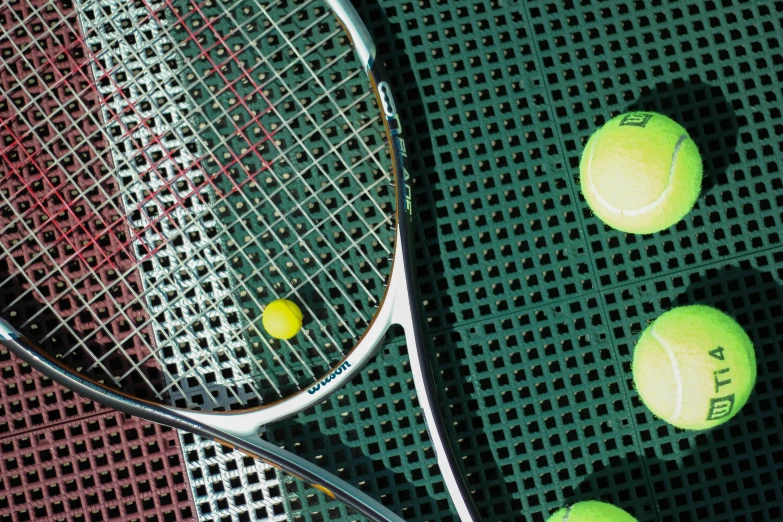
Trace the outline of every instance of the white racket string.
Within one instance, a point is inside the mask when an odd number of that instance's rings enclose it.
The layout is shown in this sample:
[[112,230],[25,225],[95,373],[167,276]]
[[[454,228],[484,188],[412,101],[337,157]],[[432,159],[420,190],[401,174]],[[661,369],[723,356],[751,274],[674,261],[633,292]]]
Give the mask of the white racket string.
[[[383,256],[390,257],[393,246],[379,234],[390,224],[391,207],[376,202],[372,194],[388,181],[381,158],[387,150],[383,144],[371,148],[361,136],[374,123],[366,118],[358,122],[348,113],[361,104],[373,102],[368,87],[347,106],[341,105],[336,97],[361,70],[354,67],[351,75],[327,86],[322,80],[341,60],[351,55],[348,48],[321,68],[312,68],[307,59],[327,43],[323,40],[301,52],[295,44],[332,15],[322,8],[317,19],[294,34],[280,25],[287,19],[277,19],[264,8],[242,23],[234,18],[232,8],[247,2],[235,2],[221,11],[234,27],[226,39],[240,35],[244,42],[254,42],[274,36],[283,42],[266,55],[258,55],[256,64],[250,69],[241,71],[241,81],[253,77],[266,78],[265,83],[253,84],[251,94],[234,93],[234,106],[228,106],[218,99],[222,92],[210,92],[207,99],[197,102],[188,96],[189,89],[183,88],[180,94],[190,99],[184,108],[177,107],[182,121],[198,120],[222,140],[218,143],[208,143],[198,131],[187,137],[197,148],[191,164],[198,168],[209,163],[219,165],[226,160],[215,156],[214,149],[220,149],[227,153],[230,164],[211,175],[205,167],[186,181],[198,180],[218,192],[215,180],[220,175],[232,182],[232,225],[216,219],[209,223],[218,230],[212,240],[218,243],[214,250],[224,249],[253,269],[232,280],[233,291],[240,293],[258,311],[263,304],[252,286],[260,284],[279,295],[294,298],[303,306],[313,327],[326,339],[329,352],[342,353],[340,339],[334,336],[333,329],[322,317],[307,308],[309,296],[302,290],[306,288],[326,304],[334,298],[322,290],[323,279],[338,292],[353,314],[360,316],[365,323],[369,318],[342,282],[347,273],[351,292],[357,287],[369,303],[376,303],[380,290],[362,285],[368,275],[357,273],[356,266],[346,261],[345,252],[351,250],[357,252],[361,261],[360,269],[369,271],[382,282],[386,276],[377,266],[379,255],[366,252],[360,247],[369,241],[378,246]],[[103,192],[103,201],[94,207],[84,200],[92,216],[108,211],[119,215],[136,213],[144,218],[133,225],[131,233],[148,247],[150,257],[162,251],[161,244],[193,231],[188,226],[214,213],[214,208],[205,202],[199,212],[188,211],[187,216],[177,216],[171,209],[151,215],[149,208],[181,207],[202,196],[193,184],[183,183],[190,190],[178,193],[170,188],[188,177],[177,171],[172,178],[164,165],[176,151],[168,150],[165,142],[157,140],[158,149],[139,147],[146,164],[147,185],[127,185],[123,192],[125,209],[116,194],[110,194],[103,187],[111,181],[112,164],[103,161],[106,151],[95,150],[95,156],[101,158],[103,175],[89,188]],[[145,330],[159,327],[152,313],[142,320],[132,318],[129,309],[138,304],[148,306],[149,292],[141,288],[132,303],[125,304],[113,299],[110,291],[104,292],[112,301],[114,313],[101,320],[120,321],[132,326],[134,334],[145,339],[146,354],[141,357],[123,352],[121,339],[114,339],[116,346],[98,355],[83,349],[93,358],[89,369],[100,368],[119,385],[133,374],[144,374],[143,369],[152,361],[166,373],[166,387],[148,385],[161,397],[176,389],[179,396],[187,395],[181,382],[195,378],[207,397],[212,386],[202,377],[215,369],[210,365],[215,351],[203,350],[192,357],[179,359],[176,371],[170,371],[166,363],[168,358],[160,354],[166,344],[146,342]],[[311,346],[303,349],[291,342],[271,343],[253,325],[259,320],[239,305],[234,308],[244,328],[222,332],[226,347],[244,344],[248,335],[272,355],[272,359],[298,390],[312,382],[338,358],[328,353],[306,330],[302,336]],[[267,110],[277,118],[269,130],[261,126],[264,137],[263,147],[269,147],[276,153],[268,160],[264,160],[264,170],[242,183],[258,185],[257,176],[264,175],[275,186],[268,194],[258,190],[249,195],[232,179],[230,169],[241,168],[243,159],[260,149],[260,145],[245,139],[243,150],[236,151],[216,125],[215,121],[230,122],[234,127],[234,137],[241,136],[256,119],[245,125],[234,122],[231,111],[238,106],[255,116],[247,101],[251,96],[255,102],[260,94],[268,104]],[[148,71],[136,71],[132,79],[120,84],[116,78],[122,64],[114,63],[106,51],[113,43],[95,30],[88,39],[97,39],[103,48],[91,60],[98,82],[112,83],[115,93],[131,87],[140,91],[151,86],[164,92],[167,86],[155,74]],[[166,333],[169,340],[187,336],[194,324],[211,314],[219,314],[223,305],[220,299],[205,300],[194,307],[182,292],[167,301],[167,306],[184,310],[188,317]],[[157,38],[146,47],[157,45],[165,51],[160,60],[174,59],[182,67],[189,68],[189,59],[179,45],[166,45],[177,40],[171,27],[186,28],[188,20],[200,16],[206,20],[199,4],[191,3],[192,10],[185,16],[175,15],[175,24],[159,24]],[[130,110],[139,122],[163,114],[161,107],[151,104],[142,111],[137,103],[118,103],[114,97],[108,107],[116,113],[110,119],[121,128],[122,135],[136,139],[155,136],[156,132],[143,123],[132,126],[116,114]],[[198,43],[202,34],[211,31],[217,42],[212,47],[229,46],[213,27],[220,20],[210,17],[208,23],[199,23],[200,32],[188,30],[188,44],[196,43],[200,56],[211,60],[211,68],[224,82],[223,92],[227,92],[237,82],[221,74],[221,68],[229,65],[242,66],[235,54],[229,57],[220,65],[209,58],[210,49]],[[272,389],[280,397],[283,393],[269,373],[269,361],[250,356],[251,369],[246,369],[248,360],[235,357],[232,350],[224,350],[230,365],[265,381],[263,387]],[[45,263],[56,268],[46,276],[67,282],[57,298],[78,293],[78,287],[91,277],[89,273],[74,280],[57,268],[60,261],[49,257]],[[286,166],[300,164],[302,156],[308,160],[301,172],[318,171],[320,186],[304,182],[306,196],[302,199],[295,183],[301,179],[287,171]],[[206,251],[191,249],[183,254],[167,257],[178,262],[167,273],[192,271]],[[307,144],[313,138],[329,132],[329,125],[339,125],[346,129],[344,138],[339,141],[324,139],[328,152],[311,151]],[[52,336],[61,327],[73,338],[80,339],[79,348],[87,347],[101,329],[85,333],[72,327],[70,321],[65,321],[40,337]],[[261,260],[252,252],[259,223],[265,235],[280,248]],[[318,220],[311,218],[308,205],[324,206],[324,200],[334,194],[343,198],[340,204]],[[343,329],[354,339],[363,326],[343,321],[339,309],[333,308],[332,313],[337,316],[337,327]],[[303,383],[274,344],[283,344],[308,379]],[[349,242],[338,250],[321,231],[330,225]],[[341,190],[340,179],[348,175],[363,186],[359,192],[348,195]],[[91,299],[82,299],[72,317],[84,312],[91,313],[96,302],[107,297],[95,294]],[[386,218],[372,224],[365,219],[361,206],[370,204]],[[341,149],[359,145],[364,151],[362,158],[349,164]],[[360,235],[344,226],[339,218],[346,214],[359,219],[362,229]],[[309,112],[311,106],[327,104],[330,115],[322,123]],[[125,371],[118,375],[104,363],[118,356],[126,358]],[[384,173],[369,183],[354,172],[356,168],[374,169]],[[293,68],[304,70],[306,78],[288,87],[285,75]],[[136,269],[131,267],[123,272],[116,272],[118,284],[130,289],[134,282],[128,279]],[[89,245],[71,244],[71,257],[64,262],[77,261]],[[345,169],[336,175],[322,158],[334,158],[340,158]],[[254,39],[245,30],[249,23],[264,23],[266,29]],[[294,58],[282,68],[275,68],[276,55],[287,51]],[[311,350],[322,363],[318,371],[313,369],[302,351]],[[196,270],[195,285],[209,284],[213,274]],[[308,133],[298,136],[292,126],[298,126],[303,118],[309,124]],[[312,3],[307,1],[286,14],[288,18],[295,17]],[[142,63],[147,49],[138,46],[132,50],[136,60]],[[272,219],[256,210],[260,196],[265,207],[271,210]],[[137,13],[155,21],[158,12],[146,3],[147,13]],[[249,379],[243,379],[252,389],[251,395],[258,396],[263,392]],[[307,101],[307,92],[313,84],[317,86],[318,96]],[[278,88],[283,95],[270,102],[266,95]],[[28,237],[37,237],[39,231],[24,224]],[[15,217],[22,222],[35,209],[27,209]],[[65,182],[75,184],[84,173],[78,172]],[[294,206],[284,209],[276,202],[283,198]],[[94,134],[84,136],[84,143],[100,140]],[[287,218],[292,213],[305,221],[294,223]],[[346,38],[336,29],[328,35],[333,38]],[[288,143],[275,139],[285,129]],[[174,194],[174,202],[163,201],[162,192],[167,196]],[[175,6],[167,1],[168,13],[177,13]],[[287,116],[291,109],[281,105],[295,104],[297,111]],[[214,252],[214,263],[221,263],[220,252]],[[46,245],[40,244],[40,256],[46,255]],[[245,244],[237,243],[236,236],[246,238]],[[296,230],[294,241],[284,239]],[[22,274],[31,262],[17,268]],[[268,278],[267,273],[273,273],[279,281]],[[52,312],[57,312],[51,303],[46,307]],[[292,269],[298,277],[286,276]],[[114,335],[109,329],[100,334]],[[67,231],[61,230],[62,237],[68,237]],[[27,292],[34,292],[35,286],[31,285]],[[13,198],[4,196],[8,205]],[[17,302],[28,297],[20,294]],[[309,246],[315,242],[319,250]],[[144,86],[138,82],[144,76]],[[120,226],[119,222],[106,227]],[[243,402],[238,394],[234,398]],[[17,225],[9,223],[5,228]]]
[[[311,222],[307,224],[313,229],[311,230],[317,230],[320,224]],[[281,83],[283,83],[282,77],[281,79],[280,77],[280,73],[270,67],[270,70],[272,70],[277,78],[280,78]],[[295,89],[288,91],[293,94],[297,92],[299,88],[299,86],[304,85],[304,82],[294,88]],[[275,208],[275,215],[285,216],[285,214],[280,211],[280,209]],[[381,148],[379,148],[379,149],[375,151],[371,151],[372,155],[368,157],[375,159],[375,154],[381,150]],[[307,114],[304,107],[300,105],[301,109],[302,107],[302,112],[294,116],[298,116],[301,114]],[[318,77],[318,73],[313,72],[310,68],[311,74],[312,76],[317,79]],[[248,208],[252,208],[254,202],[246,201]],[[317,159],[311,155],[309,155],[309,156],[312,160],[314,164],[317,164]],[[265,267],[260,267],[260,268],[255,271],[260,274],[262,270]],[[202,53],[206,53],[206,48],[205,50],[202,46],[200,49]],[[310,256],[314,255],[313,251],[308,251],[308,256]],[[270,104],[270,108],[274,110],[275,108],[275,104]],[[330,91],[324,88],[323,90],[325,91],[327,95],[329,95]],[[312,132],[317,132],[320,130],[317,126],[316,122],[316,127],[314,131]],[[281,151],[281,156],[285,158],[285,151]],[[196,40],[195,35],[191,34],[191,38],[195,41]],[[303,210],[302,206],[298,205],[297,204],[298,210]],[[293,65],[288,65],[284,68],[287,69],[289,68]],[[338,34],[337,32],[333,32],[331,36]],[[344,116],[345,121],[349,121],[348,118]],[[311,371],[311,375],[314,379],[315,376]],[[246,230],[246,233],[250,234],[250,230]],[[231,10],[227,10],[223,12],[229,13],[230,11]],[[303,59],[300,54],[299,60],[303,60]],[[301,270],[303,268],[300,266],[296,267]],[[326,361],[326,357],[322,354],[321,355]],[[352,202],[348,201],[347,203],[349,206]],[[295,36],[299,37],[298,36],[303,33],[299,33]],[[292,45],[289,39],[287,42],[291,45]],[[332,100],[335,106],[338,104]],[[372,228],[368,226],[369,229],[374,232]],[[308,27],[307,31],[308,30],[312,27],[312,25]],[[320,274],[320,269],[319,271],[314,275],[318,275],[319,272]],[[305,236],[309,235],[309,231],[308,233],[305,233]],[[332,219],[333,216],[329,216],[329,219]],[[343,56],[346,56],[346,53],[343,53]],[[229,83],[227,78],[225,82]],[[287,125],[287,121],[286,123],[283,119],[285,125]],[[274,225],[271,225],[270,228],[273,228]],[[215,67],[216,70],[219,70],[219,68]],[[244,40],[248,40],[247,36]],[[280,254],[281,255],[286,252],[285,251]],[[346,233],[346,232],[343,228],[343,232]],[[273,172],[273,170],[270,166],[270,170],[272,170]],[[313,48],[309,51],[312,52]],[[281,30],[280,34],[283,34]],[[310,119],[315,123],[314,120]],[[282,186],[285,188],[285,185]],[[355,134],[356,130],[354,130]],[[324,172],[324,174],[328,174],[326,173]],[[306,215],[306,213],[302,214]],[[278,267],[278,271],[280,271],[279,269]],[[271,202],[271,197],[270,200]],[[335,215],[337,214],[336,212]]]

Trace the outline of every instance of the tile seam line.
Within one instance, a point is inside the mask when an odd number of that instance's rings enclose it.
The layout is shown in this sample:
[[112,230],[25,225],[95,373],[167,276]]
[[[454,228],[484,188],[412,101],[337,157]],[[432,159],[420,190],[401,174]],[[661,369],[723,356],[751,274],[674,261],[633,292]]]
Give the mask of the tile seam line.
[[[640,284],[653,282],[659,279],[660,275],[651,275],[646,277],[633,279],[626,282],[596,288],[582,294],[575,294],[539,303],[532,304],[504,312],[494,313],[490,316],[496,320],[501,320],[528,312],[541,310],[542,306],[553,306],[571,302],[575,299],[583,300],[584,298],[595,297],[600,298],[603,293],[612,292],[636,286]],[[708,269],[723,266],[733,261],[747,259],[752,256],[777,252],[783,252],[783,246],[777,245],[766,248],[747,252],[740,255],[721,257],[711,262],[698,265],[698,268]],[[487,316],[482,316],[477,318],[459,322],[457,327],[465,327],[483,323]],[[693,271],[693,267],[684,267],[665,274],[671,276],[683,275]],[[446,333],[454,329],[454,325],[446,327],[434,328],[428,331],[431,335]]]

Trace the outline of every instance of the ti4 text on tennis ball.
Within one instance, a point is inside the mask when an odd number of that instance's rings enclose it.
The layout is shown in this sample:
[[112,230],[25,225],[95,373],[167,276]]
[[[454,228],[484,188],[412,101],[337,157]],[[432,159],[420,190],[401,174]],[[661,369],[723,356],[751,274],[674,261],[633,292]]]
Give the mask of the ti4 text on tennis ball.
[[701,305],[692,305],[673,309],[663,314],[646,328],[634,349],[632,371],[636,388],[644,404],[658,417],[679,428],[697,430],[712,428],[731,419],[745,404],[753,388],[756,377],[756,358],[750,338],[735,320],[717,309]]

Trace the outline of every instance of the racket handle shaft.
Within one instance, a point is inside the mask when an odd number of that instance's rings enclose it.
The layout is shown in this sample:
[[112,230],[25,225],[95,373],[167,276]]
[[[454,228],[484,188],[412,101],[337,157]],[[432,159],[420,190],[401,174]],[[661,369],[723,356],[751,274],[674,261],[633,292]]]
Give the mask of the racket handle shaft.
[[[61,385],[104,406],[153,422],[196,434],[237,449],[255,458],[278,468],[310,484],[321,491],[351,507],[374,522],[405,522],[402,518],[365,493],[329,472],[292,453],[262,439],[256,435],[242,437],[221,431],[218,427],[192,420],[182,415],[179,409],[141,399],[107,387],[72,370],[57,359],[51,357],[0,318],[0,344],[36,370]],[[215,424],[219,424],[220,416],[215,414]]]

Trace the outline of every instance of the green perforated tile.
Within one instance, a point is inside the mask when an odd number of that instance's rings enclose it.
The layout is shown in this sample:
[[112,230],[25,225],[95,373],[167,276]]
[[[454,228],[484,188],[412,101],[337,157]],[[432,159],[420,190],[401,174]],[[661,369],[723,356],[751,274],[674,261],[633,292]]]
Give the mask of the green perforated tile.
[[[378,42],[379,57],[387,64],[407,132],[419,219],[416,255],[428,335],[446,410],[483,521],[541,521],[562,505],[589,498],[611,501],[644,521],[762,521],[783,519],[782,360],[783,247],[781,243],[783,103],[783,1],[511,1],[435,2],[382,2],[359,8]],[[415,402],[403,344],[389,342],[384,352],[344,393],[293,421],[275,426],[273,437],[362,487],[410,520],[453,520]],[[713,304],[735,316],[755,341],[759,374],[756,392],[738,417],[716,430],[700,433],[678,431],[653,417],[634,392],[630,368],[633,346],[645,325],[670,307],[691,303]],[[699,146],[705,163],[704,189],[694,210],[675,226],[654,236],[625,235],[605,227],[587,208],[578,186],[578,160],[590,133],[613,116],[632,109],[660,111],[683,123]],[[324,520],[352,520],[337,503],[321,505]],[[304,500],[317,506],[323,499],[313,494]]]

